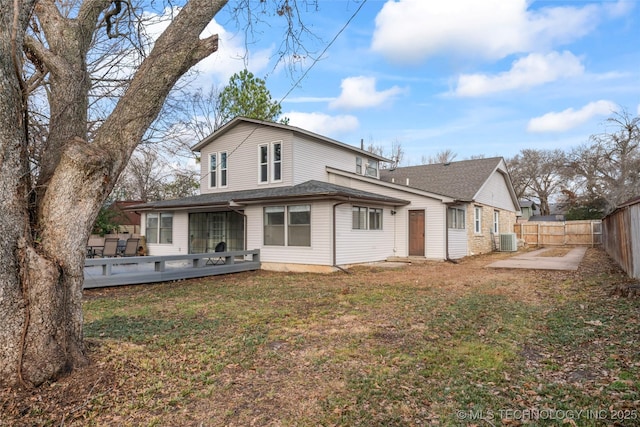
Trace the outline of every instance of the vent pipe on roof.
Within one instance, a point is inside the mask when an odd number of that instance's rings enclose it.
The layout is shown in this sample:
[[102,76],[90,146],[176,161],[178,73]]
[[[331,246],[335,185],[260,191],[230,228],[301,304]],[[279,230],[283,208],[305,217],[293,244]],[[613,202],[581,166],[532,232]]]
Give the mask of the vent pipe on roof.
[[409,186],[409,178],[406,178],[406,186]]
[[365,139],[361,138],[361,150],[364,150],[364,140]]

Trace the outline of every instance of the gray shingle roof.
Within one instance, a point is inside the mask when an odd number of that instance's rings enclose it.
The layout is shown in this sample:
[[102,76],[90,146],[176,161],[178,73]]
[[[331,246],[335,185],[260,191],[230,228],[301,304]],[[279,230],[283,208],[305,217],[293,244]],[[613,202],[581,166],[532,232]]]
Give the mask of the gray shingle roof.
[[203,207],[226,207],[233,201],[239,205],[258,202],[266,202],[285,199],[323,198],[332,199],[352,199],[358,201],[366,201],[397,206],[409,204],[408,201],[319,181],[312,180],[293,186],[264,188],[240,191],[235,191],[216,193],[210,193],[179,199],[151,202],[127,207],[130,210],[144,210],[177,209]]
[[406,186],[406,179],[410,180],[408,186],[434,193],[447,196],[464,201],[471,201],[502,160],[501,156],[490,158],[468,160],[455,162],[404,167],[397,168],[393,170],[381,170],[381,176],[382,180]]

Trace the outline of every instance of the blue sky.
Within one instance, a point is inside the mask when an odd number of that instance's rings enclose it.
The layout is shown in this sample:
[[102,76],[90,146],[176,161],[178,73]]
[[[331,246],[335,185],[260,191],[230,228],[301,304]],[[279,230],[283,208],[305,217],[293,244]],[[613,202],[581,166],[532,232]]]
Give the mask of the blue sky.
[[[303,20],[318,39],[307,44],[318,55],[352,18],[351,22],[282,102],[283,114],[295,125],[353,145],[372,144],[390,148],[393,141],[400,143],[405,152],[404,165],[419,164],[421,159],[450,148],[460,160],[476,155],[512,157],[524,148],[567,150],[588,141],[589,136],[607,130],[605,119],[624,107],[631,115],[640,115],[640,2],[633,0],[609,1],[439,0],[398,0],[392,1],[318,0],[318,11],[303,11]],[[246,39],[243,31],[224,12],[219,14],[208,30],[220,34],[220,50],[198,66],[201,74],[193,88],[227,84],[229,76],[245,66],[256,75],[265,79],[274,99],[282,99],[313,62],[310,57],[301,57],[293,74],[286,66],[275,64],[282,33],[279,19],[266,15],[251,39]]]

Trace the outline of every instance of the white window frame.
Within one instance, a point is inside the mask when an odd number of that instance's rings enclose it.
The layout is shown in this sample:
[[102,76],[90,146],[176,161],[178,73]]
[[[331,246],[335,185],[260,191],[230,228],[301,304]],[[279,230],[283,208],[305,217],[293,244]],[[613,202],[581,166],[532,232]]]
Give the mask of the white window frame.
[[466,212],[464,208],[456,207],[448,207],[448,228],[451,229],[463,230],[466,229]]
[[[282,141],[271,142],[270,146],[271,156],[269,164],[270,165],[271,173],[270,177],[272,182],[282,182]],[[276,159],[276,146],[280,147],[279,148],[279,159]],[[280,176],[276,178],[276,172],[278,172]]]
[[[283,145],[282,141],[274,141],[272,142],[258,145],[258,183],[261,184],[278,183],[283,181]],[[279,146],[280,159],[276,159],[276,147]],[[263,156],[263,150],[266,150],[266,156]],[[279,171],[280,177],[276,176]]]
[[[258,182],[261,184],[265,184],[269,183],[269,144],[262,144],[258,146]],[[264,151],[264,162],[263,159],[263,149]]]
[[482,207],[480,206],[474,206],[474,233],[477,234],[481,234],[482,232]]
[[[384,208],[375,208],[356,205],[352,205],[352,230],[383,230],[383,226]],[[371,221],[372,217],[370,216],[372,215],[378,215],[378,221]],[[354,221],[358,217],[357,223]]]
[[216,188],[224,188],[228,186],[228,155],[226,151],[214,152],[209,155],[209,188],[213,189]]
[[220,160],[219,175],[220,173],[219,180],[219,187],[224,188],[228,187],[228,153],[225,151],[219,152]]
[[494,210],[494,215],[493,228],[494,234],[499,234],[500,227],[499,226],[499,219],[500,213],[498,210]]
[[378,178],[379,170],[379,163],[377,160],[373,159],[367,159],[366,165],[365,168],[365,176],[367,176],[371,177]]
[[214,152],[209,155],[209,188],[217,188],[218,177],[217,174],[217,153]]
[[[147,213],[145,219],[145,236],[149,244],[172,244],[173,236],[173,212],[153,212],[151,213]],[[168,227],[163,227],[163,219],[167,218],[171,218],[171,225]],[[156,227],[149,227],[149,221],[152,217],[156,219]],[[163,239],[163,230],[169,230],[168,237]]]
[[363,164],[363,160],[362,157],[358,156],[356,156],[356,174],[361,175],[363,174],[363,170],[362,168]]
[[[263,242],[264,246],[277,247],[311,247],[311,240],[312,236],[311,229],[311,205],[305,203],[304,205],[270,206],[263,207]],[[302,229],[303,227],[308,230],[308,245],[305,244],[301,245],[291,243],[293,231]],[[276,229],[283,239],[277,239],[283,243],[279,244],[267,242],[267,235],[266,231],[269,226],[275,231]],[[298,212],[308,212],[309,221],[308,224],[300,223],[293,223],[290,216]],[[281,213],[283,216],[283,224],[267,224],[267,213]]]

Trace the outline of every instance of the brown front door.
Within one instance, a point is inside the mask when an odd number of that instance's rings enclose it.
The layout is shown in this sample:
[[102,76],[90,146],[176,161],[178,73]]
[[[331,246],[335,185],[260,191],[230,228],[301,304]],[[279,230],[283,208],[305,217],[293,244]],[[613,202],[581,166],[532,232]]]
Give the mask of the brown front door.
[[425,256],[425,210],[409,210],[409,256]]

